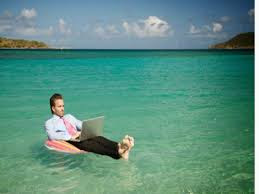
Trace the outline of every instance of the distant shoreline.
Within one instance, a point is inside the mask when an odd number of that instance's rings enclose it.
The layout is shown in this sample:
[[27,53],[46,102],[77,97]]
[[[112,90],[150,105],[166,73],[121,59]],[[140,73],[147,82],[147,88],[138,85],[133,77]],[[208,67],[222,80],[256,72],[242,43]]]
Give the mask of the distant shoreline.
[[71,49],[73,48],[68,49],[52,48],[0,48],[0,50],[22,50],[35,51],[39,50],[44,51],[49,51],[51,50],[56,51],[60,50],[61,51],[71,51],[76,50],[76,51],[80,50],[85,51],[247,51],[245,50],[250,51],[256,50],[253,48],[231,48],[233,49],[225,48],[213,48],[195,49],[85,49],[79,48]]
[[248,32],[246,33],[242,33],[235,36],[229,40],[225,42],[216,44],[209,46],[209,49],[231,49],[229,50],[236,49],[254,49],[254,32]]

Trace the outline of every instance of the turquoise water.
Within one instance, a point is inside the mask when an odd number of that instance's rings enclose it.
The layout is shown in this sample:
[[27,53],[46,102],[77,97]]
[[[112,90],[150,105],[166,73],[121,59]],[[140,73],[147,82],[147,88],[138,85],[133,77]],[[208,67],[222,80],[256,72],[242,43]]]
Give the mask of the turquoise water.
[[[108,51],[86,50],[0,50],[0,193],[126,193],[254,193],[254,53],[250,51],[214,51],[203,50],[195,51],[189,50],[167,51]],[[108,157],[93,154],[73,155],[58,153],[48,150],[43,146],[46,136],[43,127],[44,121],[50,117],[49,98],[55,91],[64,95],[66,112],[72,114],[81,120],[101,115],[106,116],[105,123],[104,136],[118,141],[126,134],[134,135],[136,144],[131,153],[129,161],[115,160]]]

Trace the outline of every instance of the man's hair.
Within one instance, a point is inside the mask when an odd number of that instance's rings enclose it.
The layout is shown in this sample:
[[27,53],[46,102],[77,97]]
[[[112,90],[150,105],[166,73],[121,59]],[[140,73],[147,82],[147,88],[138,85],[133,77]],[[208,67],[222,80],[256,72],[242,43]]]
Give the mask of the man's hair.
[[62,95],[57,93],[56,93],[52,95],[50,99],[50,107],[52,114],[54,113],[52,109],[52,106],[55,106],[55,101],[59,99],[63,99]]

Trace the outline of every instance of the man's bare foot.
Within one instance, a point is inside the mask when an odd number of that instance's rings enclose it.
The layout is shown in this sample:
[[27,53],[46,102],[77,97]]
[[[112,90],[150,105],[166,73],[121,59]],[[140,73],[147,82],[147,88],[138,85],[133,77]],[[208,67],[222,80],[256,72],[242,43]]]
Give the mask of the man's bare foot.
[[128,155],[129,149],[129,148],[125,143],[121,142],[122,143],[118,143],[118,152],[123,159],[128,160],[128,157],[129,153]]
[[118,152],[120,155],[124,153],[128,148],[128,146],[121,142],[119,143],[118,144]]
[[126,150],[121,156],[123,159],[128,160],[129,158],[129,150]]
[[122,141],[123,142],[119,143],[119,149],[118,151],[122,158],[126,160],[128,160],[129,156],[129,153],[132,148],[134,145],[134,138],[127,135],[126,135]]
[[134,138],[128,135],[126,135],[123,140],[125,144],[126,143],[130,149],[134,146]]

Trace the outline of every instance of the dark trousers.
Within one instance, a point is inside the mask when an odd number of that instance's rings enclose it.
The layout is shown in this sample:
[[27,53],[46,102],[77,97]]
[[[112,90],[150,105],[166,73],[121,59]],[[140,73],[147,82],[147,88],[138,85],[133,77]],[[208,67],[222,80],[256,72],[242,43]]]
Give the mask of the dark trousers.
[[97,154],[106,155],[111,157],[115,159],[117,159],[121,158],[121,157],[118,152],[118,143],[110,140],[106,138],[101,136],[97,136],[80,142],[70,141],[66,141],[69,143],[80,149],[88,152],[92,152]]

